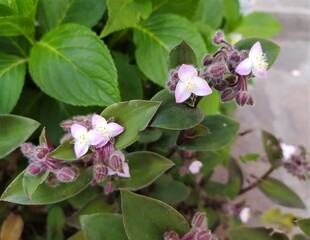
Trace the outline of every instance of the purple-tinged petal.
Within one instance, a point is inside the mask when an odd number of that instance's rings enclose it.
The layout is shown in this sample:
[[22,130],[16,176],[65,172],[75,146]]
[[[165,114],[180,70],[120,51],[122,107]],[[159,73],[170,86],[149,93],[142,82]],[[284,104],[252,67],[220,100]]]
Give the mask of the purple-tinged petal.
[[96,129],[101,126],[103,126],[107,124],[107,121],[102,116],[95,114],[94,114],[92,118],[92,124],[94,129]]
[[200,96],[204,96],[208,95],[212,93],[212,90],[208,84],[205,80],[199,77],[193,77],[192,81],[195,85],[195,86],[192,91],[195,95]]
[[262,68],[254,67],[252,70],[253,75],[258,78],[265,79],[263,78],[267,78],[267,70],[264,68]]
[[251,60],[248,58],[245,59],[241,62],[240,62],[235,70],[235,72],[236,72],[241,75],[247,75],[251,72],[252,68],[253,65]]
[[179,81],[176,87],[175,94],[175,96],[176,102],[179,103],[183,102],[190,97],[191,93],[191,91],[187,88],[186,83],[180,81],[180,83]]
[[250,50],[249,54],[249,58],[253,61],[257,61],[262,55],[263,54],[262,49],[260,42],[256,42],[252,47]]
[[194,67],[190,65],[182,64],[178,71],[178,76],[181,81],[185,81],[192,78],[193,77],[198,75],[198,73],[196,69],[195,67],[194,69]]
[[109,138],[105,137],[103,137],[103,139],[99,144],[95,145],[96,148],[100,148],[104,146],[109,142]]
[[71,132],[72,136],[76,139],[83,135],[86,135],[87,134],[87,130],[84,126],[77,124],[73,124],[71,127]]
[[107,124],[108,132],[109,130],[109,135],[110,137],[114,137],[120,134],[124,131],[124,127],[123,127],[120,125],[116,123],[112,123],[114,122]]
[[82,144],[78,142],[75,142],[74,146],[74,150],[77,158],[79,158],[85,154],[88,150],[89,149],[89,145],[87,144]]
[[97,145],[102,142],[104,138],[98,131],[94,130],[90,130],[87,134],[87,139],[89,143],[89,144],[94,146]]
[[193,174],[195,174],[199,173],[200,169],[203,165],[202,162],[201,162],[197,160],[196,160],[192,162],[189,167],[189,171]]
[[127,162],[123,162],[123,173],[117,172],[117,175],[121,177],[130,178],[129,166]]
[[108,167],[108,175],[111,176],[117,174],[117,172]]

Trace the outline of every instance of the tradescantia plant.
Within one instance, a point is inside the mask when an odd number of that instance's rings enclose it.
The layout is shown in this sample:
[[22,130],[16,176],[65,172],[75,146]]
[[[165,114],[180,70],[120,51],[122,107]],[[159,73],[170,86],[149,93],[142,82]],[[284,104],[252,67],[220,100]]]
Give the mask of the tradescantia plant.
[[[262,131],[262,141],[266,156],[251,154],[235,159],[229,151],[235,139],[250,132],[239,132],[239,123],[228,116],[236,106],[253,105],[256,100],[248,93],[248,85],[256,78],[266,78],[270,68],[277,57],[280,48],[268,39],[278,33],[280,26],[276,19],[265,13],[242,14],[239,1],[209,0],[105,0],[98,1],[22,0],[0,1],[0,119],[1,197],[0,208],[2,224],[0,239],[68,239],[195,240],[228,239],[232,240],[253,239],[289,239],[287,233],[297,224],[303,232],[291,239],[306,239],[309,234],[310,221],[276,209],[267,211],[262,216],[263,222],[277,224],[277,229],[244,226],[251,217],[252,211],[243,194],[257,187],[267,198],[282,206],[305,209],[304,202],[292,189],[270,175],[278,168],[283,168],[302,181],[309,181],[310,163],[305,149],[285,143],[266,131]],[[262,176],[247,176],[239,164],[255,161],[271,166]],[[211,176],[218,165],[226,166],[228,178],[225,184],[214,181]],[[235,42],[236,33],[243,36],[240,41]]]

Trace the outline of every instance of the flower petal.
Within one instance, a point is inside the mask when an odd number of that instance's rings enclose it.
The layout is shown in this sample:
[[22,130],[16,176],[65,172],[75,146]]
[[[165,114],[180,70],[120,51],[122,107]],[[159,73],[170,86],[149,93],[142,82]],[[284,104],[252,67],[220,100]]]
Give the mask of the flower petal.
[[94,130],[90,130],[87,134],[87,139],[89,143],[89,144],[94,146],[99,144],[99,143],[103,141],[104,138],[98,131]]
[[257,67],[253,67],[252,72],[255,77],[265,79],[263,78],[267,78],[267,70],[265,68]]
[[86,144],[82,144],[77,141],[77,142],[74,143],[74,150],[77,158],[79,158],[85,154],[88,150],[89,149],[89,145],[85,143]]
[[109,130],[109,135],[110,137],[114,137],[120,134],[124,131],[124,127],[123,127],[120,125],[116,123],[112,123],[114,122],[107,124],[108,132]]
[[193,174],[195,174],[199,173],[200,169],[203,165],[202,162],[201,162],[197,160],[196,160],[192,162],[189,167],[189,171]]
[[94,129],[96,129],[101,126],[105,126],[107,123],[107,121],[102,116],[95,114],[94,114],[92,118],[92,125]]
[[194,69],[194,67],[190,65],[182,64],[178,71],[178,76],[181,81],[186,81],[187,79],[191,79],[193,77],[198,75],[198,73],[196,69],[195,67]]
[[117,175],[121,177],[131,178],[130,177],[129,166],[127,162],[123,162],[123,166],[122,164],[123,170],[124,172],[123,173],[117,172]]
[[175,98],[177,103],[179,103],[183,102],[190,97],[191,93],[186,86],[186,83],[179,81],[176,87],[175,94]]
[[255,61],[263,55],[262,48],[260,42],[256,42],[252,47],[250,50],[249,54],[249,58],[253,61]]
[[117,174],[117,172],[108,167],[108,175],[111,176]]
[[251,60],[248,58],[245,59],[241,62],[240,62],[235,70],[235,72],[236,72],[241,75],[247,75],[251,72],[252,68],[253,65]]
[[80,137],[82,135],[86,135],[87,133],[87,129],[83,126],[79,124],[73,124],[70,129],[71,129],[71,133],[74,138],[76,139]]
[[97,148],[100,148],[104,146],[108,143],[110,139],[106,137],[103,137],[102,141],[98,144],[94,146]]
[[204,96],[208,95],[212,93],[212,90],[208,84],[205,80],[199,77],[193,77],[192,80],[195,85],[195,86],[192,91],[195,95],[200,96]]

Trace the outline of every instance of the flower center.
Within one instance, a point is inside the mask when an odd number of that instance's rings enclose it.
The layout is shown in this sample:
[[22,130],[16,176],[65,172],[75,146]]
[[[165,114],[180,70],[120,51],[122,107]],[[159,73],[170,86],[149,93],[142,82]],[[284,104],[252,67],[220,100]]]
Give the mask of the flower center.
[[189,80],[187,80],[186,83],[186,88],[190,91],[192,91],[195,86],[196,88],[196,84]]
[[84,145],[89,145],[88,139],[87,138],[85,134],[84,134],[80,136],[79,136],[77,140],[79,144]]
[[266,58],[265,54],[260,55],[262,56],[257,56],[255,60],[255,64],[258,68],[267,70],[268,66],[267,58]]
[[109,132],[106,125],[100,125],[100,127],[99,125],[97,129],[96,129],[104,138],[108,138],[109,136]]

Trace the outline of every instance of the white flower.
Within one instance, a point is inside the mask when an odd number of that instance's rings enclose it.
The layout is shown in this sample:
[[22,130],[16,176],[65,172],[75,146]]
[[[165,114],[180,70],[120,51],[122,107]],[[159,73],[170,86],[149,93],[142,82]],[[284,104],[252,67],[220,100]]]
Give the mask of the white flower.
[[201,162],[197,160],[196,160],[192,162],[189,167],[189,171],[193,174],[195,174],[199,173],[200,169],[203,165],[202,162]]

